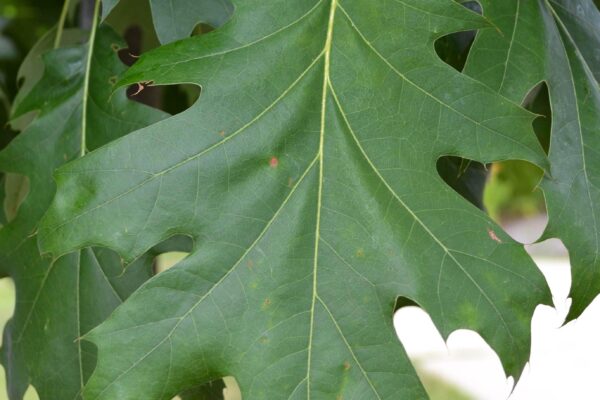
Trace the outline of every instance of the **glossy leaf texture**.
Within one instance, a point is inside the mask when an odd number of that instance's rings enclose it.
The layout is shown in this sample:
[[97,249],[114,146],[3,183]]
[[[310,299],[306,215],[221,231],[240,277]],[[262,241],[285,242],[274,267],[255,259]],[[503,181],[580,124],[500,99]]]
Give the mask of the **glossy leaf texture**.
[[[210,26],[214,28],[219,27],[225,23],[231,16],[233,12],[233,4],[228,0],[148,0],[150,4],[154,24],[157,35],[161,43],[168,43],[189,37],[197,26],[202,23]],[[119,0],[102,0],[103,8],[103,18],[106,18],[119,2]]]
[[532,130],[533,115],[442,62],[434,51],[434,41],[451,32],[488,27],[486,20],[451,0],[385,1],[348,0],[262,1],[236,1],[234,17],[217,31],[164,46],[144,55],[123,77],[121,85],[144,81],[158,85],[191,82],[202,86],[201,98],[189,110],[116,141],[56,171],[58,193],[39,231],[40,246],[57,256],[91,244],[109,247],[131,261],[159,242],[181,232],[195,238],[194,250],[181,263],[145,283],[103,324],[85,336],[99,347],[98,365],[85,389],[85,399],[167,399],[187,388],[230,374],[237,379],[244,399],[418,399],[427,397],[391,323],[397,296],[407,297],[427,310],[444,336],[459,328],[475,329],[498,351],[508,373],[518,376],[529,355],[530,321],[535,306],[550,299],[544,279],[522,247],[507,236],[486,215],[445,184],[436,171],[436,162],[442,155],[455,155],[482,162],[522,158],[547,169],[547,160]]
[[513,0],[500,2],[484,0],[482,4],[486,16],[498,26],[499,31],[482,31],[475,40],[464,72],[480,80],[514,101],[521,102],[538,83],[545,81],[548,86],[552,111],[552,127],[549,157],[551,164],[551,174],[545,176],[541,184],[546,198],[549,221],[544,238],[559,237],[569,250],[572,269],[571,306],[568,319],[577,318],[600,291],[600,157],[600,81],[600,12],[590,0],[543,0],[533,1]]
[[[25,128],[0,154],[0,169],[16,179],[26,177],[29,188],[26,198],[11,202],[16,210],[9,216],[9,223],[0,229],[0,270],[14,280],[17,294],[15,314],[4,330],[2,361],[6,371],[10,399],[20,399],[29,383],[34,385],[41,399],[61,400],[79,398],[83,384],[95,366],[95,347],[79,338],[106,318],[130,293],[151,276],[152,254],[146,254],[124,272],[120,256],[106,249],[87,248],[53,260],[39,255],[36,233],[39,222],[54,196],[56,186],[51,175],[55,168],[79,156],[84,142],[88,149],[93,149],[129,132],[161,120],[166,114],[127,99],[123,89],[112,94],[115,77],[125,69],[114,50],[125,45],[109,28],[103,27],[98,30],[93,50],[90,54],[88,44],[72,45],[47,52],[42,52],[43,44],[34,49],[36,56],[43,53],[44,68],[38,79],[27,73],[34,82],[25,86],[12,116],[18,118],[30,112],[38,113]],[[68,31],[63,39],[73,35]],[[84,126],[84,107],[87,111]]]

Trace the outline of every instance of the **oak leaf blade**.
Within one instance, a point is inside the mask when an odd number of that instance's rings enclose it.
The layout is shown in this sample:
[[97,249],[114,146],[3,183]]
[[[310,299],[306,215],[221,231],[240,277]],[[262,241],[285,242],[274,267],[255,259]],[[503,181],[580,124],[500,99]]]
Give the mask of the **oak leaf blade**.
[[103,243],[130,261],[176,232],[193,236],[196,245],[187,259],[143,285],[106,322],[86,336],[99,347],[99,365],[84,391],[88,399],[166,399],[184,389],[228,375],[235,375],[245,399],[347,397],[364,399],[423,398],[427,397],[393,329],[391,319],[397,296],[409,297],[428,311],[444,336],[461,327],[477,330],[499,353],[509,374],[518,375],[529,354],[529,322],[536,304],[550,301],[545,281],[527,254],[484,214],[449,188],[436,173],[435,162],[442,155],[457,155],[483,162],[504,159],[526,159],[547,169],[547,161],[531,130],[532,115],[487,87],[454,71],[436,57],[432,42],[446,33],[488,26],[486,21],[452,1],[400,1],[377,3],[359,0],[278,2],[238,1],[232,21],[213,33],[163,46],[142,57],[127,73],[120,84],[151,81],[156,85],[190,81],[203,87],[199,102],[183,113],[129,135],[57,171],[58,194],[39,231],[41,248],[59,255],[86,244]]

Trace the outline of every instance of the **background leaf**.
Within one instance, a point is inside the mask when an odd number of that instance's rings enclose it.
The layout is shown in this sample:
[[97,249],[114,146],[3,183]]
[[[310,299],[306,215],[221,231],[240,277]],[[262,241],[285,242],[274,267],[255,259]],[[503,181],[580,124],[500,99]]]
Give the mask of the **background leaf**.
[[[65,399],[78,398],[83,384],[95,366],[95,350],[93,346],[80,340],[81,336],[100,322],[138,286],[151,276],[152,254],[147,254],[124,272],[119,256],[105,249],[85,249],[54,260],[39,255],[35,234],[39,221],[56,191],[51,172],[58,166],[79,156],[84,136],[90,150],[126,133],[162,119],[165,114],[128,100],[122,89],[113,95],[110,80],[125,69],[116,55],[115,47],[122,47],[123,43],[108,27],[99,28],[92,53],[89,84],[86,89],[87,45],[71,46],[45,53],[43,74],[38,82],[26,91],[13,113],[15,118],[36,110],[37,116],[0,154],[0,168],[29,181],[29,193],[17,212],[9,215],[11,221],[0,230],[0,268],[14,280],[17,291],[17,304],[13,318],[6,327],[3,341],[2,358],[7,374],[10,399],[20,399],[28,384],[33,383],[42,399]],[[87,104],[87,129],[82,132],[83,104]],[[82,102],[86,92],[88,103]],[[33,53],[42,53],[39,46]]]
[[486,0],[481,2],[485,13],[498,27],[499,31],[486,30],[477,36],[465,68],[466,73],[480,80],[516,102],[522,102],[532,88],[542,81],[547,82],[552,110],[552,129],[549,156],[551,163],[551,176],[545,176],[541,184],[546,198],[549,221],[544,238],[557,237],[561,239],[569,251],[572,270],[571,296],[573,300],[568,319],[576,318],[600,291],[600,184],[600,165],[597,155],[600,148],[600,91],[598,79],[600,37],[598,31],[600,12],[590,0],[521,1],[517,0],[498,2]]
[[[158,37],[161,43],[168,43],[189,37],[200,24],[206,24],[214,28],[221,26],[231,17],[234,8],[230,0],[170,0],[166,1],[162,0],[147,0],[150,2],[155,29]],[[103,0],[103,19],[106,18],[119,2],[119,0]]]

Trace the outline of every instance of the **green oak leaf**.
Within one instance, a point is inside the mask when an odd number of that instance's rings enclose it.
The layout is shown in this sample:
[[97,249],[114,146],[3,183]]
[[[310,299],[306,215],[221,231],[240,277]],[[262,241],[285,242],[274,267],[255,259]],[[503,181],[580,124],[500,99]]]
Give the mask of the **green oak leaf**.
[[551,300],[544,280],[529,256],[481,211],[450,189],[436,172],[436,162],[442,155],[455,155],[481,162],[520,158],[547,168],[546,158],[530,126],[534,116],[477,81],[460,74],[437,57],[433,42],[448,33],[490,26],[483,18],[451,0],[399,0],[376,2],[364,0],[237,0],[233,18],[219,30],[158,48],[144,56],[124,75],[121,85],[144,81],[160,85],[188,82],[203,86],[200,99],[187,111],[133,133],[57,170],[58,193],[42,224],[38,238],[42,249],[58,256],[88,245],[109,246],[129,262],[175,233],[193,236],[195,246],[188,258],[144,284],[100,326],[84,337],[99,346],[98,366],[84,389],[85,399],[167,399],[184,390],[224,376],[235,376],[245,399],[419,399],[427,396],[394,330],[391,320],[398,296],[410,299],[427,310],[444,336],[459,328],[475,329],[498,351],[508,373],[518,376],[529,354],[531,316],[536,305]]
[[[153,20],[157,35],[161,43],[169,43],[181,39],[189,37],[192,33],[197,25],[201,23],[207,24],[215,28],[224,24],[231,16],[233,12],[233,5],[229,0],[149,0],[150,4]],[[103,18],[106,18],[121,0],[103,0]]]
[[571,307],[568,318],[577,318],[600,291],[600,164],[598,156],[600,152],[600,88],[598,82],[600,67],[600,12],[590,0],[497,1],[485,0],[481,2],[486,14],[498,27],[500,31],[484,30],[476,37],[464,72],[480,80],[514,101],[521,102],[532,88],[542,81],[547,82],[552,110],[552,127],[549,157],[551,164],[551,175],[544,177],[541,186],[546,198],[549,222],[543,238],[556,237],[561,239],[569,251],[572,270]]
[[[0,154],[0,170],[11,173],[6,176],[17,178],[27,177],[29,193],[23,202],[22,192],[12,193],[19,198],[10,204],[20,204],[18,211],[10,209],[9,223],[0,229],[0,271],[14,280],[17,293],[16,310],[4,333],[2,353],[2,362],[7,372],[8,390],[11,399],[20,399],[29,383],[34,385],[41,399],[61,400],[79,398],[82,385],[95,367],[95,347],[79,338],[102,321],[134,290],[152,275],[152,254],[146,254],[124,272],[119,255],[105,249],[84,249],[53,260],[39,255],[35,233],[39,222],[54,196],[55,186],[52,175],[55,168],[79,156],[86,148],[93,149],[129,132],[161,120],[166,114],[127,99],[123,89],[112,95],[113,87],[110,81],[125,70],[114,49],[124,45],[119,37],[107,27],[100,27],[91,52],[87,44],[64,47],[43,54],[44,71],[35,84],[25,86],[26,94],[20,97],[13,114],[14,119],[35,110],[38,114]],[[43,53],[38,45],[33,51],[37,54]],[[64,40],[68,40],[70,33],[65,33]]]

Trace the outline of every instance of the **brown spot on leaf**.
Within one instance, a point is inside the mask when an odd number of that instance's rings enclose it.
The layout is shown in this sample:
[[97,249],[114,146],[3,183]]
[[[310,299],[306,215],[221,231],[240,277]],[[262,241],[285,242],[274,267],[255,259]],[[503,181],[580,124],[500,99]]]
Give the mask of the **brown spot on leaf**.
[[271,300],[268,298],[266,298],[263,303],[264,306],[267,307],[271,304]]
[[111,48],[114,52],[118,52],[120,50],[120,46],[118,44],[114,43],[112,45],[111,43]]
[[490,238],[495,241],[499,243],[502,243],[502,241],[496,234],[492,229],[488,228],[487,231]]
[[344,371],[348,371],[351,367],[351,364],[347,361],[346,360],[343,364],[343,367]]
[[225,131],[223,130],[222,129],[219,133],[219,134],[221,137],[225,137]]
[[254,264],[253,260],[249,259],[247,262],[247,264],[248,268],[252,270],[254,265]]
[[277,168],[279,161],[277,157],[274,156],[270,158],[269,165],[272,168]]
[[357,249],[356,253],[356,257],[361,258],[363,258],[365,255],[364,249],[360,248],[358,249]]
[[117,77],[115,76],[113,76],[109,78],[109,83],[114,86],[115,85],[117,81]]
[[289,177],[288,180],[288,187],[291,187],[289,188],[293,187],[294,181],[295,180],[291,177]]

